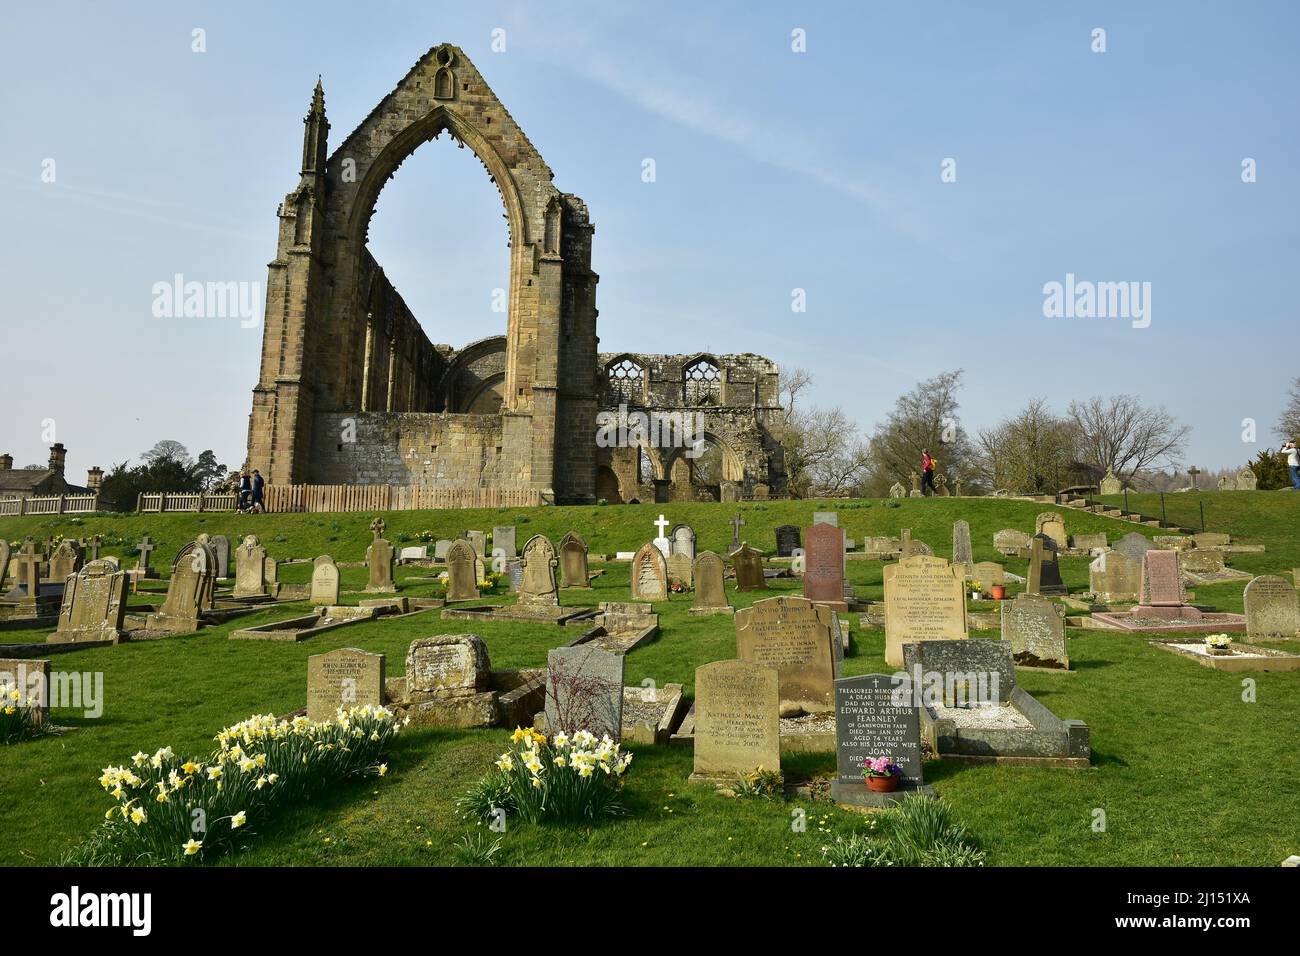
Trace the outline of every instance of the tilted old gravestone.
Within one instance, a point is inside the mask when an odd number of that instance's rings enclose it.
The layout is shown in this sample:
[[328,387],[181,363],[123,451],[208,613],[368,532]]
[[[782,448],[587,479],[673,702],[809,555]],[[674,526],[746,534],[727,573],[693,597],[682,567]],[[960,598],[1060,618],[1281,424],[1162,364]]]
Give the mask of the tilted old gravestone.
[[968,521],[960,519],[953,524],[953,556],[952,560],[954,564],[973,564],[973,552]]
[[62,584],[66,578],[80,570],[83,564],[83,554],[80,545],[70,539],[65,539],[59,544],[50,557],[48,567],[48,579],[53,583]]
[[549,736],[561,731],[571,736],[578,731],[585,730],[599,738],[605,735],[616,741],[620,739],[622,719],[624,656],[587,644],[552,649],[548,652],[545,709],[546,732]]
[[844,533],[836,525],[815,522],[805,533],[805,567],[803,579],[803,592],[805,598],[842,611],[848,610],[844,597]]
[[699,553],[693,565],[693,578],[695,590],[694,601],[689,613],[698,614],[730,613],[732,609],[726,597],[724,581],[724,565],[720,556],[710,550]]
[[697,667],[695,673],[695,714],[693,779],[732,781],[761,767],[765,770],[780,772],[780,733],[778,674],[775,668],[740,660],[723,660]]
[[215,556],[207,543],[196,540],[183,547],[173,563],[165,600],[159,611],[149,616],[149,628],[183,632],[197,630],[202,611],[211,608],[215,577]]
[[235,598],[261,596],[265,594],[265,585],[266,553],[260,542],[258,536],[249,534],[245,537],[236,552],[236,573],[234,593]]
[[465,537],[469,542],[478,556],[483,559],[487,554],[486,547],[486,533],[480,530],[469,530],[465,532]]
[[1300,629],[1300,610],[1298,610],[1296,589],[1282,577],[1270,575],[1256,576],[1246,585],[1243,597],[1248,640],[1288,640],[1296,638]]
[[1025,666],[1064,669],[1069,669],[1068,650],[1064,620],[1057,604],[1040,595],[1020,594],[1014,600],[1001,602],[1001,640],[1010,642],[1013,658],[1017,663]]
[[1064,519],[1058,512],[1047,512],[1037,515],[1035,535],[1045,535],[1053,540],[1057,551],[1066,549],[1068,545],[1068,539]]
[[1137,602],[1141,585],[1141,562],[1132,560],[1125,552],[1114,549],[1109,549],[1090,562],[1090,588],[1095,599],[1106,603]]
[[517,556],[517,535],[515,525],[508,526],[494,526],[492,534],[492,541],[493,551],[502,550],[506,558],[513,558]]
[[93,560],[67,579],[56,632],[47,638],[48,643],[68,643],[88,641],[118,641],[121,636],[127,600],[127,575],[108,560]]
[[480,598],[476,568],[477,557],[471,544],[465,538],[459,538],[452,542],[447,552],[447,588],[446,601],[451,602],[473,600]]
[[490,685],[490,663],[487,648],[482,639],[472,634],[453,634],[417,639],[409,645],[406,657],[406,693],[408,698],[415,694],[435,694],[452,697],[470,695],[488,690]]
[[385,655],[372,653],[354,648],[341,648],[327,653],[308,657],[307,698],[307,718],[313,721],[327,721],[333,719],[339,707],[350,708],[368,705],[377,706],[382,705],[385,682]]
[[734,568],[737,591],[743,592],[761,590],[767,590],[766,578],[764,573],[762,553],[754,549],[745,542],[728,556]]
[[1026,592],[1031,594],[1060,595],[1068,595],[1068,589],[1064,584],[1060,573],[1056,543],[1050,536],[1043,534],[1036,534],[1032,540]]
[[[838,804],[878,806],[891,803],[924,788],[919,713],[909,684],[897,685],[894,679],[881,673],[839,679],[835,683],[837,774],[832,783],[832,799]],[[886,756],[899,766],[902,774],[894,794],[876,794],[869,790],[863,775],[864,761]]]
[[590,588],[590,582],[588,564],[588,550],[585,540],[575,532],[569,532],[561,540],[559,552],[561,579],[561,586],[567,588]]
[[666,600],[668,596],[667,584],[668,580],[666,561],[662,552],[652,541],[642,546],[633,557],[631,568],[631,596],[634,601],[655,601]]
[[832,710],[836,655],[832,644],[829,617],[833,612],[802,598],[781,596],[758,601],[750,607],[737,611],[735,616],[737,659],[774,667],[778,673],[781,707],[799,708],[808,714]]
[[383,537],[385,523],[382,518],[376,518],[371,524],[373,539],[366,552],[366,561],[369,573],[367,588],[367,592],[390,592],[395,590],[393,575],[396,555],[393,545]]
[[795,550],[802,547],[799,526],[787,524],[779,526],[775,529],[775,540],[778,557],[792,557]]
[[535,534],[526,543],[523,550],[523,574],[518,591],[518,603],[522,605],[540,605],[559,606],[556,572],[558,561],[553,545],[544,535]]
[[229,539],[224,535],[211,535],[208,542],[216,558],[216,577],[223,580],[228,578],[231,550]]
[[321,555],[314,560],[311,582],[310,601],[315,605],[333,606],[339,604],[340,580],[339,571],[335,562],[330,555]]
[[963,639],[968,638],[964,577],[943,559],[916,554],[884,569],[885,616],[886,628],[886,662],[893,667],[903,666],[903,644],[923,641]]

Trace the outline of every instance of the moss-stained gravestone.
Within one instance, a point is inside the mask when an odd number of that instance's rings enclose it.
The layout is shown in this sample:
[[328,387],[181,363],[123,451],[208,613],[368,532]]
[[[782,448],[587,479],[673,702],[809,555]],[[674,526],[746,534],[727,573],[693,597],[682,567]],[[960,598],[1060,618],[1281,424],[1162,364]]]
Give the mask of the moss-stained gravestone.
[[353,648],[341,648],[324,654],[309,656],[308,661],[307,700],[307,716],[311,721],[331,720],[339,707],[349,708],[367,705],[382,705],[385,680],[385,656]]
[[714,781],[735,781],[739,776],[759,769],[780,772],[779,699],[778,674],[774,668],[746,661],[735,660],[710,663],[695,669],[695,694],[694,764],[691,779]]
[[1298,610],[1296,589],[1281,576],[1263,575],[1254,578],[1247,584],[1243,595],[1247,634],[1250,641],[1269,640],[1291,640],[1300,636],[1300,610]]

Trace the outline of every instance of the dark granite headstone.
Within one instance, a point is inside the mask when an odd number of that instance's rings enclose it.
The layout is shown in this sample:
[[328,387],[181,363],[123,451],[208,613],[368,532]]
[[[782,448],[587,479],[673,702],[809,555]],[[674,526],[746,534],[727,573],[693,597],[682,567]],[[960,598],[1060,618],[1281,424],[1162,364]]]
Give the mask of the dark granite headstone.
[[795,549],[802,548],[799,526],[787,524],[775,528],[777,555],[781,557],[788,557],[793,556]]
[[1067,595],[1068,591],[1061,578],[1055,542],[1045,534],[1038,534],[1032,539],[1028,581],[1026,588],[1027,593],[1050,595]]
[[[879,805],[892,802],[923,787],[920,723],[916,702],[905,682],[900,684],[887,675],[870,674],[835,680],[837,774],[832,783],[832,797],[837,803],[853,805]],[[892,794],[876,794],[869,790],[863,775],[863,761],[884,756],[897,763],[903,772],[896,792]]]

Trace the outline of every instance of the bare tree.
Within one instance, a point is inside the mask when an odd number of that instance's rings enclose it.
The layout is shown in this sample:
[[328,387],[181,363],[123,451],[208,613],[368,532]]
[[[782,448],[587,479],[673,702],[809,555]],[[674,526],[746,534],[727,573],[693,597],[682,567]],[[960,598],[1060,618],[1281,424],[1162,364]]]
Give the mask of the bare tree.
[[1300,440],[1300,378],[1296,378],[1293,382],[1288,395],[1288,403],[1280,417],[1275,430],[1284,440]]
[[970,442],[958,418],[957,392],[961,385],[962,370],[943,373],[920,383],[911,391],[899,397],[885,421],[876,427],[869,442],[870,462],[867,493],[882,496],[895,481],[905,481],[910,474],[921,470],[922,450],[928,451],[938,460],[938,471],[948,477],[950,485],[955,479],[970,480]]
[[795,467],[791,468],[790,453],[787,449],[787,469],[793,474],[796,470],[800,480],[799,492],[803,495],[837,496],[857,491],[866,475],[869,459],[868,446],[862,438],[856,425],[840,407],[828,409],[814,409],[802,416],[798,427],[798,439],[794,447]]
[[1076,434],[1072,422],[1051,412],[1043,398],[1034,398],[1021,412],[993,427],[979,431],[975,454],[979,477],[991,488],[1005,488],[1012,491],[1038,494],[1059,490],[1058,484],[1076,472]]
[[1099,479],[1109,468],[1122,480],[1132,480],[1146,472],[1166,468],[1177,469],[1181,462],[1183,447],[1191,429],[1177,421],[1165,408],[1144,405],[1136,396],[1122,394],[1109,397],[1095,396],[1085,401],[1072,401],[1069,407],[1069,416],[1077,432],[1077,441],[1081,460],[1091,471],[1093,480]]
[[814,383],[812,373],[805,369],[799,368],[782,368],[779,373],[779,394],[785,416],[787,422],[793,422],[796,418],[796,401],[801,394]]

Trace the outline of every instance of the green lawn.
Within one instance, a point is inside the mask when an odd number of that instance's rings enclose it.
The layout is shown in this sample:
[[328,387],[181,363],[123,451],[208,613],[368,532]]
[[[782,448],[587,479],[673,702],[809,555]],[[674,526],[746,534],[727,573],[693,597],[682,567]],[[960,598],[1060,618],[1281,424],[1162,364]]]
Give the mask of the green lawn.
[[[1061,717],[1085,719],[1092,729],[1094,768],[1080,771],[928,763],[925,775],[985,846],[990,864],[1109,865],[1224,864],[1273,866],[1300,847],[1300,762],[1294,745],[1300,720],[1300,674],[1227,675],[1181,660],[1127,634],[1071,631],[1072,674],[1021,672],[1020,681]],[[218,729],[254,713],[285,713],[304,704],[306,657],[344,645],[385,652],[390,675],[402,673],[406,646],[416,637],[473,630],[485,639],[495,667],[543,666],[547,651],[576,633],[551,626],[440,621],[437,612],[358,625],[296,644],[227,641],[231,629],[303,612],[301,604],[266,610],[192,636],[56,655],[54,668],[103,673],[106,713],[95,720],[56,710],[56,722],[75,728],[66,734],[0,748],[0,828],[24,838],[0,841],[0,864],[47,863],[95,828],[109,802],[95,782],[101,767],[165,745],[206,754]],[[685,780],[691,768],[690,748],[640,747],[626,781],[627,817],[586,828],[511,827],[503,836],[500,864],[796,865],[819,861],[824,834],[860,827],[860,817],[819,802],[731,799]],[[455,817],[453,803],[505,747],[508,731],[409,729],[398,741],[387,778],[349,783],[267,825],[251,824],[250,849],[225,861],[237,865],[450,864],[460,860],[452,844],[474,828]],[[180,546],[203,529],[232,538],[257,532],[274,558],[309,558],[326,551],[342,562],[362,559],[372,515],[208,515],[0,518],[10,541],[32,534],[154,536],[163,569]],[[594,553],[633,550],[654,535],[657,514],[695,526],[701,549],[726,550],[735,505],[657,505],[397,513],[386,515],[390,540],[516,523],[520,547],[531,533],[582,532]],[[1031,529],[1040,504],[990,499],[900,501],[742,504],[747,541],[771,551],[777,524],[808,525],[813,511],[836,506],[849,537],[911,530],[943,556],[950,556],[952,520],[969,520],[977,560],[1002,560],[990,543],[1000,527]],[[684,599],[660,603],[660,638],[627,656],[627,684],[682,682],[690,693],[695,666],[735,655],[730,618],[691,618]],[[1277,493],[1206,494],[1205,498],[1243,538],[1268,545],[1268,554],[1231,556],[1230,565],[1254,572],[1281,572],[1299,564],[1300,497]],[[845,674],[884,671],[882,630],[861,630],[854,614]],[[628,599],[628,565],[611,562],[591,592],[562,592],[566,605]],[[1071,532],[1106,531],[1112,540],[1131,530],[1158,531],[1060,508]],[[847,570],[860,595],[880,598],[882,564],[850,560]],[[786,757],[785,771],[797,776],[832,772],[835,760],[828,754]],[[1241,585],[1197,588],[1197,600],[1239,610]],[[1087,560],[1066,558],[1063,577],[1074,590],[1087,586]],[[433,584],[405,580],[428,571],[399,569],[402,594],[434,594]],[[46,631],[0,631],[0,642],[43,640]],[[809,811],[808,833],[791,831],[792,810]],[[364,585],[364,569],[343,569],[344,588]],[[306,581],[309,566],[284,567],[280,580]],[[1242,676],[1254,679],[1257,703],[1242,702]],[[1106,832],[1093,832],[1095,810],[1106,812]],[[784,581],[773,593],[797,593],[798,582]],[[763,595],[730,595],[742,607]],[[1005,566],[1023,575],[1025,562],[1012,559]]]

